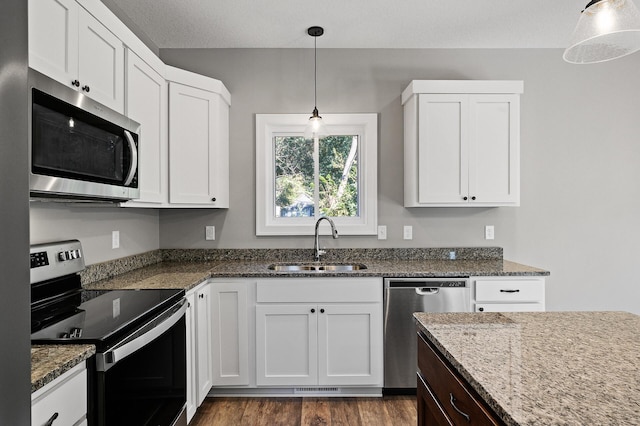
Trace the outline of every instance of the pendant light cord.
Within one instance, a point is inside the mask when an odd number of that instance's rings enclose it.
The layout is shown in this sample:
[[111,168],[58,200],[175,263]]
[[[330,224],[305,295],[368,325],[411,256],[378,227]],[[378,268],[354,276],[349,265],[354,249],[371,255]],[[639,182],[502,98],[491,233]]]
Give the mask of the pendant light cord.
[[317,108],[317,36],[314,36],[314,108]]

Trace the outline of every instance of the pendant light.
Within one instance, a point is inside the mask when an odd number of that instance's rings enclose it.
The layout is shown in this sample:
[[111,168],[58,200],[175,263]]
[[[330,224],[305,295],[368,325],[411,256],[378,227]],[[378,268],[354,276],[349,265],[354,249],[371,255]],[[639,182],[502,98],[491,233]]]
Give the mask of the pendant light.
[[622,57],[640,50],[640,14],[634,4],[633,0],[591,0],[582,12],[569,44],[563,55],[565,61],[576,64],[585,64],[602,62]]
[[314,37],[314,107],[313,111],[305,130],[304,135],[305,139],[319,139],[328,135],[327,131],[321,116],[319,115],[317,107],[317,38],[324,34],[324,28],[317,26],[313,26],[307,29],[308,36]]

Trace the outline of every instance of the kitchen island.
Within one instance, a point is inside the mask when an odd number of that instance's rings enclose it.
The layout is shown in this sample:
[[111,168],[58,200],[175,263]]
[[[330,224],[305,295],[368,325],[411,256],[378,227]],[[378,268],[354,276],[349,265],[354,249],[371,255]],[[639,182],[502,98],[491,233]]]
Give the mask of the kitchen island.
[[468,422],[463,415],[473,410],[464,399],[464,392],[456,394],[455,385],[466,387],[471,398],[477,399],[481,410],[486,410],[489,418],[497,424],[518,425],[634,425],[640,424],[640,316],[622,312],[543,312],[539,313],[468,313],[440,314],[418,313],[414,314],[418,330],[419,354],[424,350],[422,360],[440,360],[444,371],[449,371],[454,380],[453,390],[443,389],[442,382],[428,382],[439,367],[438,362],[418,365],[428,393],[435,396],[435,407],[441,409],[443,413],[423,412],[423,416],[447,416],[454,425]]

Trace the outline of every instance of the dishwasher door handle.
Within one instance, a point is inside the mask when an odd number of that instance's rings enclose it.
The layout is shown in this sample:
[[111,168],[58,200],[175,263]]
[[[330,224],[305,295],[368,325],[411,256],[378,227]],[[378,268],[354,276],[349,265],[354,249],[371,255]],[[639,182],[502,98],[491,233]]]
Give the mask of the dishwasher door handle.
[[424,296],[435,295],[439,293],[440,288],[434,287],[416,287],[415,290],[416,294]]

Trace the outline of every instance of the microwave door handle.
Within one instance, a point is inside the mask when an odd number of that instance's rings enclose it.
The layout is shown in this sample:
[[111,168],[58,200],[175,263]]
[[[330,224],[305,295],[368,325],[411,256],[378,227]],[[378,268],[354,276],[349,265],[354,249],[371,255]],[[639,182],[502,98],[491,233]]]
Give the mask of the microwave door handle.
[[124,129],[124,133],[127,140],[131,155],[131,162],[128,174],[124,183],[124,186],[129,186],[131,183],[136,173],[138,164],[138,151],[133,138],[130,132]]

